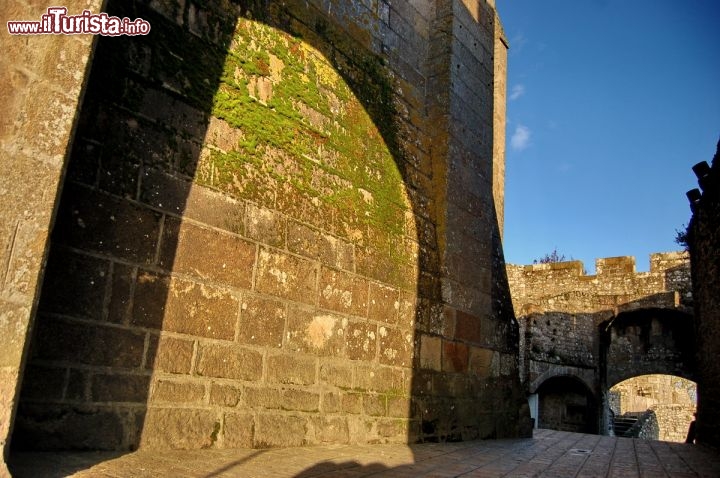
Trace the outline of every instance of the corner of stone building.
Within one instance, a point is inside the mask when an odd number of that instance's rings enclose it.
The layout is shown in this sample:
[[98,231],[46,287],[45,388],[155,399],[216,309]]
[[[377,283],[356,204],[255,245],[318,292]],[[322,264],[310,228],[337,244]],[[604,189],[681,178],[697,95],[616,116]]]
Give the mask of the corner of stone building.
[[720,354],[720,297],[717,292],[720,288],[720,140],[719,142],[710,169],[700,173],[698,179],[702,191],[700,199],[691,203],[692,215],[688,228],[688,240],[693,288],[692,292],[694,307],[697,344],[698,378],[698,399],[697,418],[698,442],[720,448],[720,363],[717,358]]
[[[4,53],[0,61],[0,80],[4,86],[0,101],[3,117],[0,121],[0,151],[4,159],[0,164],[0,249],[0,261],[3,267],[0,277],[0,445],[3,450],[3,458],[7,457],[25,361],[33,328],[33,319],[48,249],[49,235],[55,211],[57,195],[65,170],[65,160],[71,144],[86,77],[85,73],[93,52],[94,42],[91,36],[38,35],[34,36],[14,36],[4,33],[0,38],[0,47]],[[38,5],[16,0],[11,0],[2,7],[7,20],[25,20],[38,21],[46,11]],[[70,10],[92,9],[97,12],[103,2],[99,0],[84,1],[70,0],[64,4]]]

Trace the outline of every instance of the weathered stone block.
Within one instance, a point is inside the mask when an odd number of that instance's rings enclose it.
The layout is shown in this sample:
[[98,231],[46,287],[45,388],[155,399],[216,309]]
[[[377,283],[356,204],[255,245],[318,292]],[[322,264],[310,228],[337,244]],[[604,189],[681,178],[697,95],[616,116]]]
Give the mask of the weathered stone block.
[[334,413],[338,413],[342,411],[342,406],[341,395],[338,393],[334,393],[331,392],[327,393],[323,393],[321,399],[320,409],[323,414]]
[[252,448],[254,443],[253,437],[255,424],[253,415],[244,413],[227,413],[224,415],[223,436],[223,447],[228,448]]
[[385,364],[406,367],[411,367],[413,360],[413,332],[409,330],[402,330],[391,327],[380,326],[378,329],[379,341],[379,362]]
[[68,184],[64,189],[53,238],[59,243],[80,249],[120,258],[136,263],[149,264],[154,263],[159,235],[161,216],[160,214],[113,197],[89,190],[84,187]]
[[377,326],[371,323],[350,321],[346,329],[346,354],[349,359],[354,360],[370,361],[374,360],[377,355]]
[[387,419],[378,420],[377,427],[377,432],[379,436],[386,438],[391,438],[396,441],[400,441],[404,440],[408,433],[409,424],[407,420]]
[[246,220],[245,227],[246,235],[250,238],[268,245],[278,247],[284,246],[285,242],[285,219],[278,213],[266,208],[262,208],[248,203],[246,210]]
[[244,391],[244,402],[247,407],[254,408],[279,409],[282,407],[283,397],[281,390],[270,388],[250,387],[246,387]]
[[186,179],[179,178],[171,175],[164,171],[155,169],[144,168],[141,175],[140,200],[151,206],[168,212],[175,215],[180,215],[184,212],[187,200],[192,183]]
[[319,305],[324,308],[359,316],[366,317],[367,315],[368,284],[365,279],[343,272],[323,268],[321,272],[319,285],[320,291]]
[[145,404],[148,400],[150,381],[150,375],[104,374],[94,374],[91,380],[91,400],[97,402],[133,402]]
[[387,416],[387,400],[385,395],[365,394],[363,397],[363,411],[366,415],[373,416]]
[[145,334],[129,330],[121,329],[115,327],[95,326],[66,321],[61,319],[50,319],[46,317],[38,320],[36,336],[36,355],[38,359],[53,361],[66,361],[75,363],[123,368],[138,368],[142,364],[145,339]]
[[345,417],[319,417],[313,419],[313,423],[315,431],[316,440],[321,443],[341,444],[345,444],[349,442],[349,430],[347,420]]
[[136,268],[113,262],[112,269],[111,287],[109,301],[107,308],[107,321],[115,323],[126,323],[130,320],[132,308],[132,300],[131,300],[133,284],[136,278]]
[[232,151],[236,149],[240,140],[243,138],[242,131],[237,128],[235,128],[221,119],[211,116],[206,133],[206,141],[210,144],[224,151]]
[[238,331],[238,342],[253,345],[274,347],[278,348],[282,346],[286,317],[286,309],[283,303],[274,299],[269,299],[252,296],[244,296],[241,306],[240,319]]
[[236,407],[238,404],[242,396],[242,390],[238,387],[223,384],[213,383],[210,389],[210,404],[226,407]]
[[411,417],[411,398],[406,396],[393,396],[391,395],[387,397],[387,415],[390,417],[406,418]]
[[[73,369],[69,369],[67,388],[65,392],[65,398],[68,400],[72,400],[85,401],[89,400],[89,389],[88,384],[90,380],[91,373],[84,371]],[[26,375],[26,380],[30,376]]]
[[257,448],[279,447],[300,446],[305,444],[305,438],[307,430],[307,422],[305,418],[296,416],[286,415],[260,415],[256,417],[256,425],[253,446]]
[[245,203],[229,196],[204,187],[197,184],[192,184],[185,205],[184,217],[191,218],[207,225],[212,226],[237,234],[244,234]]
[[234,339],[239,303],[236,297],[222,289],[181,279],[140,271],[137,278],[132,322],[137,325],[205,337],[229,340]]
[[26,367],[25,376],[22,385],[21,395],[23,399],[45,399],[58,400],[62,399],[65,386],[66,376],[66,369],[58,367],[49,367],[31,364]]
[[410,387],[410,382],[409,375],[404,370],[385,366],[375,366],[359,365],[356,367],[355,380],[355,389],[387,394],[400,395],[406,395]]
[[439,371],[442,369],[442,338],[424,334],[420,334],[420,368],[429,369]]
[[318,237],[318,256],[321,262],[326,265],[331,267],[350,271],[354,271],[354,248],[351,243],[327,234],[320,233]]
[[291,255],[276,252],[261,247],[256,272],[256,291],[277,296],[283,298],[309,304],[315,304],[317,295],[317,288],[316,284],[318,273],[317,267],[314,262],[307,261]]
[[286,410],[291,410],[309,412],[319,412],[320,395],[317,393],[290,389],[284,391],[282,394],[282,408]]
[[150,403],[155,404],[166,402],[199,404],[203,403],[206,389],[205,384],[194,382],[183,382],[182,381],[164,380],[158,380],[154,383],[150,399]]
[[401,289],[400,294],[398,316],[398,326],[405,329],[414,329],[417,318],[417,296]]
[[369,286],[369,294],[368,319],[392,325],[397,323],[400,306],[399,291],[394,288],[371,282]]
[[238,288],[250,288],[252,283],[252,273],[256,256],[256,245],[232,235],[198,227],[185,222],[181,223],[173,219],[168,218],[165,224],[161,249],[161,258],[160,265],[175,272],[190,274],[202,279]]
[[287,242],[288,250],[299,255],[312,259],[317,259],[320,248],[319,239],[319,232],[303,224],[290,220],[288,223],[288,233]]
[[481,322],[480,318],[461,311],[456,311],[456,321],[455,338],[468,342],[477,343],[481,342],[482,337],[481,330]]
[[202,376],[222,378],[230,378],[242,380],[259,380],[262,375],[262,354],[257,352],[234,345],[200,344],[198,354],[197,373]]
[[362,413],[363,407],[362,405],[363,401],[363,395],[359,393],[343,393],[341,398],[342,408],[343,413],[350,414],[358,414]]
[[118,410],[109,410],[105,407],[57,405],[27,405],[19,414],[16,420],[13,438],[14,444],[20,449],[51,450],[114,450],[119,446],[123,446],[125,433],[130,431],[129,415]]
[[347,319],[331,313],[308,310],[293,306],[289,311],[290,315],[287,327],[287,346],[289,350],[325,356],[343,356],[345,336],[347,329]]
[[187,374],[191,371],[194,344],[193,341],[164,336],[159,338],[159,340],[156,351],[149,359],[151,368],[160,372],[183,374]]
[[47,312],[73,316],[79,318],[86,318],[98,320],[102,319],[105,292],[109,274],[109,265],[107,261],[67,251],[59,251],[51,256],[46,273],[46,285],[42,298],[40,309]]
[[141,447],[151,450],[172,449],[196,449],[209,448],[215,444],[220,428],[220,420],[215,411],[196,409],[170,408],[148,408],[146,415],[141,440]]
[[28,324],[30,311],[30,306],[10,302],[0,299],[0,337],[3,337],[2,347],[0,347],[0,368],[7,368],[19,370],[22,357]]
[[337,387],[343,389],[348,389],[352,388],[353,370],[351,365],[332,362],[325,362],[320,364],[320,381]]
[[306,357],[295,355],[276,355],[268,357],[268,380],[272,382],[289,384],[306,385],[312,384],[316,382],[316,374],[317,360],[311,357]]
[[443,340],[443,351],[442,370],[446,372],[466,372],[468,367],[469,350],[467,345],[461,343]]
[[469,358],[468,371],[482,378],[486,378],[490,376],[492,372],[492,368],[491,368],[494,351],[489,349],[481,348],[470,346],[469,349]]

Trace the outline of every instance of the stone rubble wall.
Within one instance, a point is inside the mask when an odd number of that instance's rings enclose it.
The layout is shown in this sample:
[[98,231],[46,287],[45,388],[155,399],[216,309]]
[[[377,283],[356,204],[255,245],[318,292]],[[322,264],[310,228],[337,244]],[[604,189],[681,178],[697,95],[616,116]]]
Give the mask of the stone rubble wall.
[[558,367],[582,379],[593,389],[598,378],[599,344],[598,325],[621,312],[650,308],[686,311],[692,302],[688,254],[684,252],[652,253],[649,272],[636,272],[634,257],[619,257],[596,259],[596,275],[586,275],[581,261],[527,265],[507,265],[508,276],[514,308],[520,324],[521,379],[533,389],[543,380],[558,371]]
[[[576,261],[521,266],[507,265],[513,304],[520,326],[520,377],[528,394],[540,393],[542,384],[554,377],[578,379],[584,384],[587,402],[597,407],[598,424],[578,423],[579,428],[606,430],[609,425],[605,404],[607,387],[634,376],[660,372],[687,377],[694,375],[694,348],[691,311],[692,299],[689,258],[687,252],[670,252],[650,255],[650,272],[636,272],[634,257],[620,257],[596,259],[596,275],[586,275],[582,262]],[[549,405],[540,403],[540,409],[551,415],[562,415],[562,410],[548,410]],[[588,411],[586,416],[593,420],[593,414]]]
[[596,275],[586,275],[581,261],[572,261],[546,264],[518,265],[507,264],[507,269],[513,297],[513,305],[518,317],[530,313],[562,310],[580,313],[595,313],[616,308],[620,311],[649,306],[667,307],[692,306],[691,282],[689,278],[689,256],[685,251],[650,254],[650,272],[635,272],[635,257],[627,256],[596,259]]
[[100,38],[67,168],[13,439],[17,447],[102,449],[270,447],[326,443],[364,443],[518,436],[523,418],[517,366],[517,326],[512,315],[493,200],[493,160],[494,46],[501,31],[493,7],[485,2],[333,2],[332,8],[316,3],[151,2],[150,7],[111,0],[108,13],[149,20],[153,29],[148,37]]
[[692,265],[693,291],[695,301],[698,371],[698,441],[720,448],[720,360],[720,295],[718,291],[720,287],[720,142],[711,166],[711,173],[703,182],[703,191],[701,200],[694,206],[694,212],[688,228],[689,244]]
[[644,375],[623,381],[610,389],[610,394],[617,397],[615,403],[611,407],[616,416],[628,413],[636,413],[650,410],[654,412],[658,430],[657,434],[653,439],[676,442],[684,442],[697,405],[697,387],[695,383],[680,377],[665,375]]

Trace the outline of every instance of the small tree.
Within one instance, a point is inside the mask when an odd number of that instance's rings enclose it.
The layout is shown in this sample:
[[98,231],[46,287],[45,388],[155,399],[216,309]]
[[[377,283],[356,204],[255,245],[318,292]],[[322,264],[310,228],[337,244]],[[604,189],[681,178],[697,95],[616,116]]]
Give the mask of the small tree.
[[674,241],[678,245],[683,247],[683,250],[687,251],[689,250],[688,235],[688,225],[684,224],[681,229],[676,229],[675,231],[676,235]]
[[555,247],[551,253],[547,253],[541,259],[536,259],[532,262],[535,264],[544,264],[562,262],[566,260],[566,255],[558,253],[557,247]]

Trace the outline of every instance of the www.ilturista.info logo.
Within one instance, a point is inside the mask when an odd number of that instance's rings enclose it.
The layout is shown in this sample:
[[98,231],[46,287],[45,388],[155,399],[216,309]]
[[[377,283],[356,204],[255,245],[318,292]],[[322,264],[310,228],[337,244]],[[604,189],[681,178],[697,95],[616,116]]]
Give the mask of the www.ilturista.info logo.
[[46,14],[41,15],[40,21],[7,21],[9,34],[19,35],[66,34],[64,35],[87,34],[108,36],[133,35],[146,35],[150,32],[151,26],[149,22],[140,18],[133,20],[108,15],[107,13],[94,14],[87,10],[78,15],[67,15],[67,7],[48,7]]

